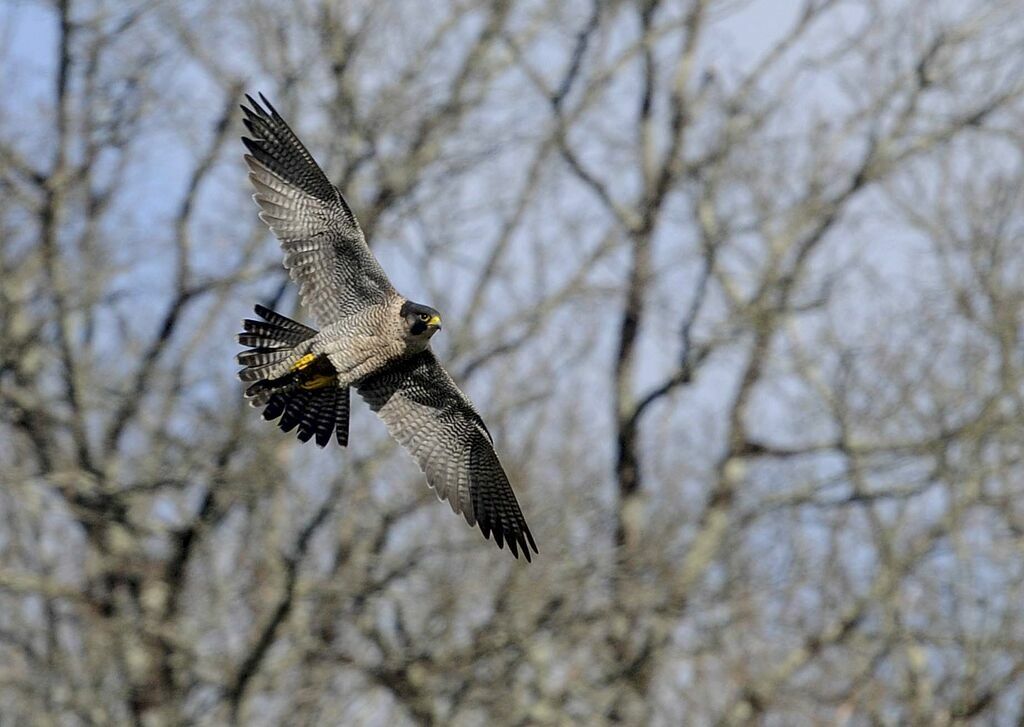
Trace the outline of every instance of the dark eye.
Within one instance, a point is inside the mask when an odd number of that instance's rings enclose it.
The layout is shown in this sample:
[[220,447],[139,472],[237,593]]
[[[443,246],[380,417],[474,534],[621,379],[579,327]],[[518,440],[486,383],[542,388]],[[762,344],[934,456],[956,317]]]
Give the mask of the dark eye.
[[429,315],[425,313],[421,313],[420,315],[419,313],[419,319],[423,321],[428,321],[430,317]]

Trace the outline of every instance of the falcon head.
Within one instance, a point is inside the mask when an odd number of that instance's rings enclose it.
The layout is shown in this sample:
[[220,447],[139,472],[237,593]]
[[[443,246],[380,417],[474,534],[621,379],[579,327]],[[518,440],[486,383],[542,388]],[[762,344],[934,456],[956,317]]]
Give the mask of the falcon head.
[[401,308],[401,315],[403,320],[405,334],[408,339],[419,340],[425,342],[437,331],[441,329],[441,317],[438,311],[428,306],[406,301]]

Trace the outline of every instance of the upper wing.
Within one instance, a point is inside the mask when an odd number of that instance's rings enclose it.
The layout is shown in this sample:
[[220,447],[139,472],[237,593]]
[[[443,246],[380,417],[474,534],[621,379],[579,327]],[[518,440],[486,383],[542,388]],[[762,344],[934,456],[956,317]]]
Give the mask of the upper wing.
[[358,222],[339,191],[331,183],[298,138],[261,93],[266,110],[251,97],[246,96],[252,108],[242,106],[245,116],[244,123],[254,138],[241,139],[250,152],[245,158],[250,170],[249,176],[256,191],[254,197],[261,209],[260,216],[279,239],[285,252],[284,264],[299,287],[301,301],[323,325],[389,297],[395,292],[385,273],[367,246]]
[[386,424],[392,436],[415,456],[430,485],[440,497],[446,499],[456,513],[461,512],[470,525],[477,523],[487,539],[493,533],[499,548],[506,541],[516,558],[520,547],[527,560],[531,561],[530,548],[539,553],[506,475],[499,462],[487,429],[468,398],[462,392],[428,349],[362,381],[358,387],[359,393]]

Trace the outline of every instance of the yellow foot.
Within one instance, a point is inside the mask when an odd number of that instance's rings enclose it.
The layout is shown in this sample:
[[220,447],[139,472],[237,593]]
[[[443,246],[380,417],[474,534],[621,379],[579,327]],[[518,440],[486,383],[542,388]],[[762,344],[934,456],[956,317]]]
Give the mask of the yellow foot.
[[319,375],[309,380],[300,384],[301,388],[309,390],[318,389],[334,384],[336,381],[336,376],[327,376]]
[[306,368],[310,365],[315,361],[317,357],[313,354],[308,354],[303,357],[291,367],[291,370],[296,371],[301,370]]

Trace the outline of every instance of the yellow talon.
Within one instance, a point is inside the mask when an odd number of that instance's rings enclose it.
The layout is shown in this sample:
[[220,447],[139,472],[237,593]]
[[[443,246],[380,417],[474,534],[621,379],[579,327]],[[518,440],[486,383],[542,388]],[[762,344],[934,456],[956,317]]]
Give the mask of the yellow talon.
[[292,370],[295,371],[301,370],[306,368],[315,361],[317,357],[311,353],[304,356],[292,366]]
[[300,384],[301,388],[311,390],[325,387],[334,384],[337,377],[320,375]]

